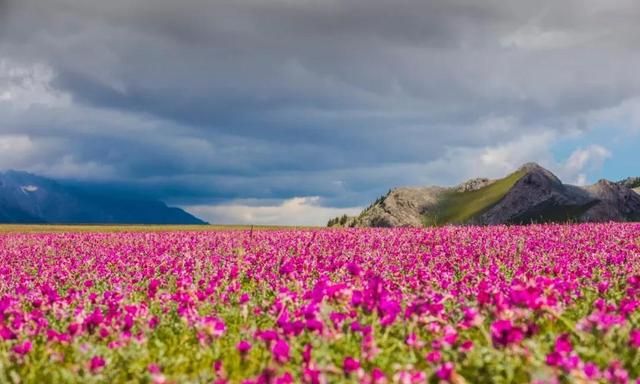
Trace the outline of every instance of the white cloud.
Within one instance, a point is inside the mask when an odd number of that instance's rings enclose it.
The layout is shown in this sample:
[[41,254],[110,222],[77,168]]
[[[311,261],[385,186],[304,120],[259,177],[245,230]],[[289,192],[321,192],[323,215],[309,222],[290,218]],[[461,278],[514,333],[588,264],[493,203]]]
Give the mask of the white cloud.
[[609,129],[614,134],[619,134],[621,130],[624,133],[640,133],[640,97],[635,97],[623,101],[615,106],[594,111],[588,114],[586,118],[590,122],[590,127],[597,128],[600,126],[607,127],[611,127],[616,129]]
[[316,196],[309,197],[295,197],[274,205],[255,205],[245,204],[241,202],[219,205],[207,206],[203,205],[197,206],[188,206],[182,207],[194,215],[214,224],[245,224],[268,225],[325,225],[329,219],[343,214],[352,215],[358,214],[362,209],[361,207],[344,208],[324,207],[320,205],[320,198]]
[[595,171],[602,169],[604,162],[612,156],[611,152],[607,149],[599,145],[592,145],[585,148],[579,148],[574,151],[564,163],[560,165],[559,170],[560,176],[563,176],[565,182],[580,185],[585,185],[588,181],[588,172]]
[[560,30],[554,30],[544,29],[536,25],[528,25],[501,39],[501,44],[506,47],[527,50],[534,50],[557,49],[569,47],[589,40],[593,37],[589,34],[572,32]]
[[51,84],[54,77],[54,73],[50,67],[40,64],[20,65],[4,60],[0,60],[0,103],[10,104],[13,108],[26,109],[34,105],[40,105],[48,107],[61,107],[70,105],[71,99],[69,95],[54,89]]
[[[554,167],[555,162],[550,151],[551,144],[557,139],[558,135],[552,130],[541,130],[540,132],[521,136],[513,140],[494,145],[479,147],[468,147],[464,146],[450,148],[442,158],[426,164],[421,173],[429,184],[436,184],[432,181],[440,181],[451,184],[460,182],[469,178],[480,177],[498,178],[512,172],[525,163],[530,162],[537,162],[544,166]],[[516,124],[513,129],[518,129]]]
[[33,142],[28,135],[4,135],[0,134],[0,169],[19,168],[28,165],[30,154],[34,151],[35,147]]
[[34,138],[28,135],[12,134],[0,134],[0,170],[7,170],[12,169],[26,171],[45,176],[57,178],[70,178],[90,180],[116,178],[118,174],[111,165],[102,164],[96,161],[84,161],[71,154],[65,153],[68,144],[63,140],[38,137]]
[[[461,147],[450,149],[443,158],[425,165],[421,174],[428,179],[435,180],[446,180],[455,183],[474,177],[483,177],[498,178],[512,172],[525,163],[530,162],[536,162],[552,171],[566,183],[582,185],[595,181],[590,179],[589,175],[600,172],[606,160],[612,157],[612,153],[606,148],[600,145],[592,145],[575,149],[566,159],[556,158],[552,152],[553,144],[563,138],[554,131],[550,130],[542,130],[539,134],[523,135],[515,140],[496,145],[477,148]],[[451,175],[455,176],[453,181]]]
[[26,169],[28,171],[54,178],[94,180],[105,179],[115,179],[119,176],[112,166],[99,163],[95,161],[80,161],[76,159],[71,155],[63,155],[62,157],[50,163],[43,163],[32,166]]

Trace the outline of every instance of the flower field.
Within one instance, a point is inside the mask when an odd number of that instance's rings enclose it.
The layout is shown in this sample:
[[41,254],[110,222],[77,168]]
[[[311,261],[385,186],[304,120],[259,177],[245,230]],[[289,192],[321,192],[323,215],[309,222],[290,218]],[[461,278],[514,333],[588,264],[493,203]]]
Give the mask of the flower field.
[[378,229],[112,233],[0,234],[0,382],[167,383],[531,383],[621,383],[634,382],[640,375],[640,224],[591,224],[587,225],[545,225],[522,227],[444,227],[436,229]]

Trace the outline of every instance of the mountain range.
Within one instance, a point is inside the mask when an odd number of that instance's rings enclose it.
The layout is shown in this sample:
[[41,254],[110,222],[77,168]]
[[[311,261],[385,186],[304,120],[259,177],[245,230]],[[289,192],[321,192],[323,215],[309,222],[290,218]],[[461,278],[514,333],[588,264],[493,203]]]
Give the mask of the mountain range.
[[558,222],[640,221],[640,178],[635,177],[616,182],[601,180],[590,186],[577,186],[565,184],[553,173],[537,164],[529,162],[502,179],[475,178],[453,187],[404,187],[392,189],[374,202],[356,217],[342,216],[329,221],[328,226],[361,227],[406,227],[437,226],[451,224],[487,225],[500,224],[520,224]]
[[170,207],[159,201],[136,197],[118,196],[90,187],[83,188],[69,185],[47,178],[20,171],[0,172],[0,223],[18,223],[23,224],[34,223],[85,224],[207,224],[180,208]]

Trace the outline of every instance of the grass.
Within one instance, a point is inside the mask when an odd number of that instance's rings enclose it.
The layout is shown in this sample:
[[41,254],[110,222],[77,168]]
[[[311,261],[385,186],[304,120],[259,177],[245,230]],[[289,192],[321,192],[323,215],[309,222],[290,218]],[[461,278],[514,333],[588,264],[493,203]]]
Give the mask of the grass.
[[0,224],[0,233],[37,233],[68,232],[151,232],[174,231],[213,231],[236,230],[248,230],[252,229],[259,230],[271,230],[293,228],[309,228],[307,227],[290,227],[286,226],[248,225],[137,225],[139,224],[129,225],[124,224],[118,225],[114,225],[110,224],[106,225],[88,225],[82,224],[76,225],[62,224]]
[[432,214],[425,215],[423,221],[426,226],[439,226],[449,224],[461,224],[466,222],[472,218],[485,212],[500,201],[509,191],[515,184],[519,180],[525,175],[525,171],[518,171],[487,186],[473,191],[461,192],[448,192],[443,195],[440,202]]

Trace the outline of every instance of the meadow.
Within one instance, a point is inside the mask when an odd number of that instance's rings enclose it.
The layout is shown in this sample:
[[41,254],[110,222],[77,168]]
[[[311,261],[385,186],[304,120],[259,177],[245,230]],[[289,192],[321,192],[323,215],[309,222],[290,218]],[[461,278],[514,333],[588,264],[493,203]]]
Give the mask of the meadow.
[[472,227],[443,227],[428,229],[351,229],[193,230],[189,228],[88,230],[7,230],[0,232],[0,382],[15,383],[372,383],[629,383],[640,377],[640,223]]

